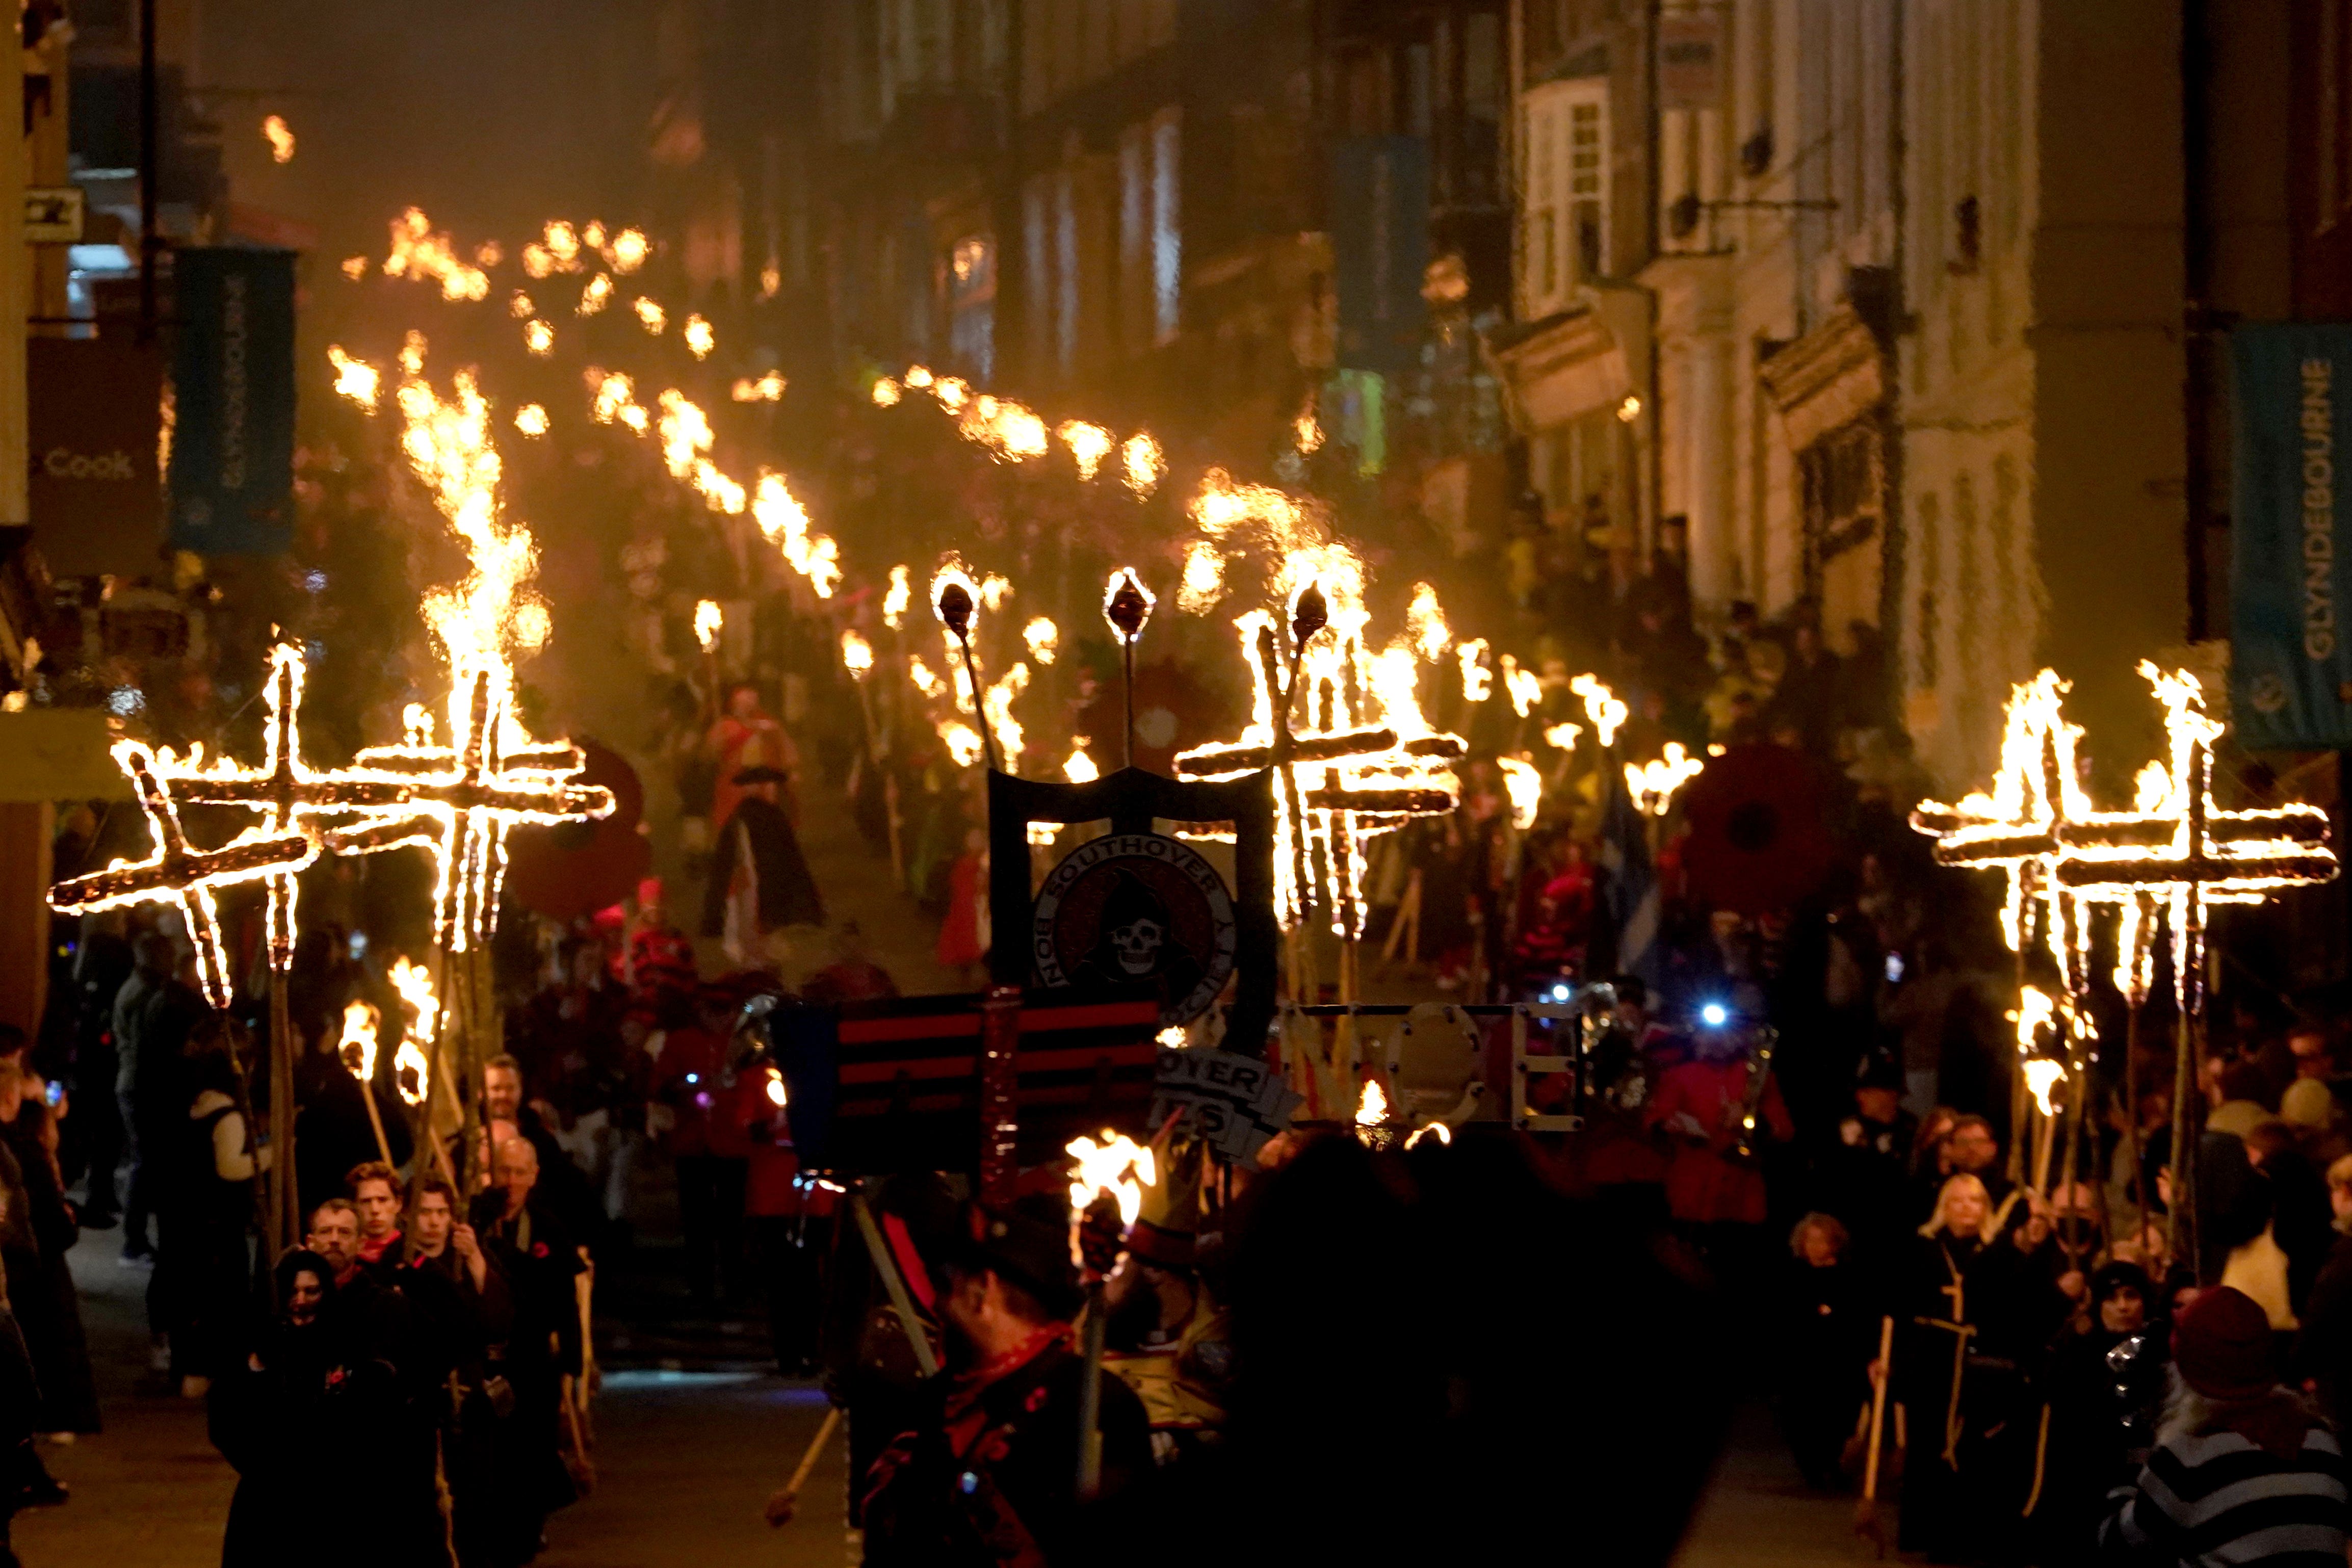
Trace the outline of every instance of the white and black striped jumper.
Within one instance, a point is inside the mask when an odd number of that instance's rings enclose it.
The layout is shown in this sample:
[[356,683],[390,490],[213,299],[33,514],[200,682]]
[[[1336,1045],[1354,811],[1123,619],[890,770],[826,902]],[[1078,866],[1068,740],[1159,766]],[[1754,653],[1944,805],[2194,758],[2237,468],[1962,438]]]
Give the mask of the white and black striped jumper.
[[2316,1424],[2306,1432],[2300,1450],[2282,1459],[2239,1432],[2223,1430],[2168,1437],[2154,1449],[2133,1488],[2117,1489],[2099,1538],[2101,1560],[2118,1568],[2170,1568],[2185,1564],[2227,1568],[2253,1564],[2343,1568],[2352,1519],[2343,1457],[2335,1434]]

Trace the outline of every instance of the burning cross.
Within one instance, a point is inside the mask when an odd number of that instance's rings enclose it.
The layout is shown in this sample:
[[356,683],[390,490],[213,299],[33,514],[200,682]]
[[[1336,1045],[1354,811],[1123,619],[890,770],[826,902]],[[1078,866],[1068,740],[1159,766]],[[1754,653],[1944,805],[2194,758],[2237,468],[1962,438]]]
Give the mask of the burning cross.
[[2157,899],[2169,902],[2179,984],[2188,983],[2181,966],[2199,962],[2205,906],[2221,902],[2258,902],[2272,890],[2332,880],[2337,870],[2326,813],[2307,804],[2244,811],[2221,811],[2211,798],[2212,746],[2225,728],[2204,711],[2201,687],[2192,675],[2139,666],[2165,710],[2169,756],[2142,770],[2135,810],[2109,813],[2094,809],[2076,775],[2075,743],[2083,731],[2062,716],[2063,682],[2049,669],[2013,689],[1993,794],[1971,795],[1956,806],[1924,802],[1911,816],[1914,827],[1937,838],[1934,855],[1939,864],[1977,868],[2003,868],[2011,879],[2002,922],[2011,949],[2022,951],[2025,901],[2038,899],[2051,910],[2046,934],[2071,994],[2081,994],[2088,956],[2087,912],[2093,905],[2114,904],[2123,909],[2127,948],[2137,950]]
[[232,986],[215,897],[215,889],[264,878],[289,879],[318,857],[319,845],[312,834],[263,825],[212,852],[191,847],[155,753],[142,742],[124,741],[112,747],[112,755],[132,782],[156,846],[152,858],[136,865],[117,860],[106,869],[58,882],[49,889],[48,903],[59,912],[72,913],[151,902],[173,902],[180,908],[195,953],[203,992],[215,1009],[230,1005]]
[[326,837],[327,847],[338,853],[366,853],[415,844],[433,851],[438,872],[436,900],[436,939],[460,953],[495,930],[509,828],[521,823],[550,825],[604,817],[614,809],[614,796],[602,786],[569,784],[584,765],[582,752],[567,743],[508,745],[509,733],[521,734],[512,717],[511,677],[502,665],[485,664],[461,673],[452,695],[453,742],[450,746],[408,745],[366,749],[359,753],[351,775],[398,787],[397,806],[415,809]]
[[[1321,890],[1333,907],[1334,930],[1351,940],[1360,934],[1366,842],[1418,816],[1450,813],[1459,803],[1450,765],[1467,751],[1461,738],[1438,733],[1402,738],[1395,727],[1360,724],[1364,693],[1359,635],[1351,634],[1335,649],[1318,650],[1308,668],[1307,646],[1328,623],[1322,595],[1311,581],[1293,602],[1295,651],[1285,680],[1271,623],[1255,613],[1241,622],[1246,644],[1255,641],[1260,713],[1273,718],[1271,740],[1198,748],[1175,758],[1179,776],[1201,779],[1231,778],[1272,766],[1284,775],[1276,794],[1277,912],[1288,927],[1303,923]],[[1305,691],[1307,726],[1294,730],[1291,717]]]
[[[300,714],[306,668],[300,649],[282,643],[273,648],[266,700],[265,759],[260,770],[241,770],[225,761],[207,771],[166,770],[165,784],[174,802],[245,806],[262,812],[261,832],[279,836],[303,831],[307,820],[352,812],[399,806],[406,801],[404,787],[359,773],[326,773],[312,769],[301,760]],[[283,972],[291,965],[298,889],[293,869],[280,869],[268,876],[268,931],[271,967]]]

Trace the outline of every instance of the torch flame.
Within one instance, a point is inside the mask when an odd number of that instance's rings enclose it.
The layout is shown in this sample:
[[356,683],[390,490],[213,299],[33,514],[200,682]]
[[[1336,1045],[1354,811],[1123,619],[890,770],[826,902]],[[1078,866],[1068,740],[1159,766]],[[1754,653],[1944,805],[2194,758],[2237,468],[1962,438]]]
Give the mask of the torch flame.
[[1664,816],[1676,791],[1705,770],[1704,761],[1689,755],[1678,741],[1664,742],[1660,759],[1643,763],[1625,763],[1623,771],[1628,792],[1637,811],[1658,816]]
[[336,373],[334,392],[372,413],[379,406],[381,375],[375,368],[347,354],[340,345],[331,344],[326,353]]
[[1596,728],[1600,744],[1605,749],[1612,745],[1618,731],[1631,714],[1628,706],[1614,696],[1612,691],[1593,674],[1575,676],[1570,684],[1571,692],[1583,699],[1587,716]]
[[1371,1128],[1382,1125],[1389,1118],[1389,1101],[1381,1086],[1376,1079],[1367,1078],[1362,1085],[1359,1106],[1354,1116],[1354,1122],[1360,1127]]
[[1065,778],[1071,784],[1083,784],[1094,782],[1100,776],[1097,766],[1085,749],[1090,742],[1087,738],[1074,738],[1072,752],[1064,766]]
[[1442,659],[1452,642],[1452,635],[1433,585],[1426,582],[1416,583],[1413,598],[1407,613],[1407,632],[1412,646],[1422,658],[1433,663]]
[[911,601],[911,589],[908,567],[903,563],[891,568],[889,585],[885,596],[883,611],[886,625],[892,629],[899,629]]
[[514,417],[514,424],[519,432],[527,437],[535,437],[544,436],[550,427],[549,416],[543,406],[536,404],[528,404],[518,409]]
[[1121,447],[1123,482],[1139,500],[1150,496],[1166,471],[1166,462],[1158,442],[1149,433],[1139,433],[1128,438]]
[[266,117],[261,125],[262,134],[270,145],[273,162],[281,165],[290,162],[296,153],[297,140],[283,116],[274,113]]
[[721,607],[717,602],[706,599],[697,602],[694,619],[694,630],[700,647],[707,653],[712,650],[724,624]]
[[1055,433],[1073,455],[1081,479],[1092,481],[1104,459],[1115,446],[1114,437],[1107,428],[1087,422],[1073,420],[1061,424]]
[[696,359],[699,360],[707,357],[715,346],[715,331],[710,323],[699,314],[691,314],[682,329],[682,337],[686,345]]
[[667,319],[666,310],[658,302],[645,297],[640,297],[634,301],[633,309],[643,325],[650,334],[658,335],[665,330]]
[[870,644],[856,629],[844,629],[840,638],[844,664],[855,679],[863,680],[870,673],[874,661],[874,652]]
[[364,1085],[373,1079],[377,1045],[379,1016],[373,1005],[355,998],[344,1008],[341,1036],[338,1047],[339,1058],[352,1074]]
[[1117,1201],[1123,1224],[1131,1226],[1139,1215],[1145,1188],[1158,1185],[1155,1157],[1150,1148],[1139,1144],[1127,1135],[1105,1130],[1101,1142],[1081,1134],[1065,1146],[1076,1165],[1068,1192],[1074,1213],[1082,1213],[1102,1193],[1109,1193]]
[[1224,552],[1211,541],[1197,538],[1189,544],[1176,604],[1180,613],[1192,615],[1206,614],[1223,595]]
[[1058,630],[1055,622],[1043,616],[1031,620],[1024,629],[1024,640],[1031,655],[1040,665],[1053,665],[1057,650]]

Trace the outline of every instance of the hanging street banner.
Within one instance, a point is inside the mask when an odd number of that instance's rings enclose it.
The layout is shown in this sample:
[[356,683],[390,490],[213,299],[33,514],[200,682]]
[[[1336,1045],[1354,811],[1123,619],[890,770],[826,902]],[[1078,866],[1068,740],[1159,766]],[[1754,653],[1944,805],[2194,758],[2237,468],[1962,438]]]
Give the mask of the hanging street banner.
[[2253,748],[2334,749],[2352,745],[2352,629],[2345,619],[2352,585],[2346,574],[2348,546],[2336,476],[2352,436],[2352,325],[2267,322],[2235,328],[2231,335],[2235,419],[2232,521],[2231,687],[2237,734]]
[[1427,140],[1409,135],[1343,138],[1332,150],[1331,226],[1338,313],[1338,362],[1343,368],[1396,374],[1417,365],[1427,310],[1423,291],[1429,258],[1430,166]]
[[180,328],[174,367],[174,421],[168,477],[171,545],[201,554],[283,552],[292,542],[291,479],[295,414],[294,252],[285,250],[224,247],[180,249],[173,254]]
[[129,577],[157,571],[163,533],[158,455],[163,377],[160,356],[152,343],[140,343],[127,326],[109,325],[95,337],[81,339],[37,337],[26,342],[30,454],[28,500],[37,539],[51,574],[62,577],[115,574]]

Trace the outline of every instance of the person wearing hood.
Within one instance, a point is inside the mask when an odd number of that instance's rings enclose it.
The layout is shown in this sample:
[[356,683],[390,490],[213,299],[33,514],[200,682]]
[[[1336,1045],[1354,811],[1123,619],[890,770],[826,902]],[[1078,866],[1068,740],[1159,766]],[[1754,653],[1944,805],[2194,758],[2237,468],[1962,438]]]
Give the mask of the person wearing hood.
[[2154,1448],[2133,1486],[2120,1492],[2099,1529],[2100,1555],[2110,1564],[2165,1568],[2185,1563],[2336,1564],[2346,1561],[2352,1523],[2344,1458],[2334,1429],[2301,1394],[2280,1384],[2273,1366],[2270,1317],[2252,1298],[2223,1285],[2200,1292],[2175,1321],[2170,1342],[2177,1376]]
[[395,1559],[387,1532],[352,1526],[353,1477],[368,1473],[360,1458],[378,1452],[376,1436],[394,1418],[400,1398],[392,1368],[367,1355],[347,1325],[332,1262],[305,1247],[285,1254],[273,1271],[273,1314],[248,1354],[213,1384],[208,1415],[211,1440],[239,1474],[223,1543],[223,1568],[270,1568],[308,1558],[331,1542],[340,1563],[391,1565]]
[[2042,1546],[2040,1562],[2070,1563],[2088,1551],[2111,1489],[2127,1482],[2153,1440],[2154,1421],[2165,1387],[2165,1337],[2154,1315],[2158,1291],[2145,1270],[2131,1262],[2109,1262],[2091,1275],[2084,1313],[2068,1320],[2036,1381],[2042,1396],[2035,1457],[2037,1485],[2028,1494],[2029,1531]]

